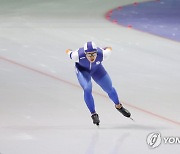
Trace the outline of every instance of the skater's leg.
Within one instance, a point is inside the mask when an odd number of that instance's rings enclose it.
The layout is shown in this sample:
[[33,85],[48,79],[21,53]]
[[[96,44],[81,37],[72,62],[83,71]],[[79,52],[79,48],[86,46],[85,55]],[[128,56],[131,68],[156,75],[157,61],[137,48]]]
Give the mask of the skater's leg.
[[112,87],[112,82],[108,74],[107,74],[101,78],[97,80],[98,79],[94,79],[97,84],[100,85],[103,90],[107,93],[110,98],[116,105],[120,105],[120,101],[119,100],[118,95],[114,87]]
[[88,108],[91,113],[92,114],[96,113],[95,110],[94,100],[92,94],[92,86],[91,77],[88,72],[84,71],[80,72],[82,71],[77,71],[77,77],[80,84],[84,91],[84,99]]
[[131,114],[128,110],[123,107],[118,98],[117,92],[116,91],[112,86],[112,82],[108,74],[105,75],[105,76],[97,80],[95,78],[95,82],[102,87],[103,90],[108,93],[108,94],[111,99],[115,104],[116,109],[120,112],[126,117],[130,117],[131,115]]

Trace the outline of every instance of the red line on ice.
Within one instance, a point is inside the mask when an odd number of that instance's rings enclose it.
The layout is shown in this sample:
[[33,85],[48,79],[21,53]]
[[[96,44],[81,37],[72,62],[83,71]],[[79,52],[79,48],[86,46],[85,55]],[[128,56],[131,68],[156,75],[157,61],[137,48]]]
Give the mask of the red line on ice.
[[[4,57],[1,57],[0,55],[0,59],[7,62],[15,65],[26,69],[40,74],[45,76],[59,81],[72,86],[75,87],[79,88],[81,87],[75,84],[60,78],[61,77],[57,77],[48,73],[41,71],[31,67],[21,64],[17,62]],[[145,113],[155,117],[166,121],[177,125],[180,126],[180,122],[175,121],[170,119],[157,114],[152,112],[138,107],[127,103],[122,103],[137,110]],[[98,95],[103,97],[107,97],[107,96],[97,92],[92,92]]]

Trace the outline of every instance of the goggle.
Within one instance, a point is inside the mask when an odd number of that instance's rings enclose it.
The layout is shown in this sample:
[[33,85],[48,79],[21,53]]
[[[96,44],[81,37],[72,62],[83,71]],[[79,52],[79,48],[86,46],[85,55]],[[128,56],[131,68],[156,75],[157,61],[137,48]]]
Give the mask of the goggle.
[[90,57],[94,57],[97,56],[97,52],[93,52],[91,53],[86,53],[86,56]]

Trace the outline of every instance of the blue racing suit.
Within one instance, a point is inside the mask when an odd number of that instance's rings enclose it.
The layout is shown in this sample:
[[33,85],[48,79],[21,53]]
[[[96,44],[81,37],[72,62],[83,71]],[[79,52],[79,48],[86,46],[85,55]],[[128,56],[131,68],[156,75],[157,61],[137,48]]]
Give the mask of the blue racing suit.
[[112,82],[108,74],[104,68],[102,64],[102,62],[106,56],[110,53],[107,52],[113,52],[99,48],[97,48],[97,56],[96,60],[92,63],[90,63],[88,59],[86,57],[84,50],[84,48],[79,48],[79,49],[75,51],[71,51],[69,54],[71,59],[75,60],[76,74],[79,82],[84,91],[84,99],[89,110],[92,114],[97,112],[95,110],[94,100],[92,94],[92,85],[91,78],[105,91],[113,102],[117,105],[120,103],[116,90],[112,87]]

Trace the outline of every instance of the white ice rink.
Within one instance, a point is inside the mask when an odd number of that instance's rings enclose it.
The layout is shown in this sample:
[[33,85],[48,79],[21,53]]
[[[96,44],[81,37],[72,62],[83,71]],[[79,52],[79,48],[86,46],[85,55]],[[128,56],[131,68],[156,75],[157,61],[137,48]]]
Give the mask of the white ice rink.
[[[155,153],[162,154],[180,154],[180,144],[166,144],[162,142],[160,146],[154,149],[150,149],[145,141],[149,133],[156,132],[161,133],[162,137],[180,137],[180,43],[169,40],[110,23],[104,18],[105,13],[111,9],[134,2],[134,0],[25,0],[0,0],[0,154],[135,154]],[[100,88],[93,82],[94,97],[97,111],[100,117],[101,122],[99,128],[92,124],[92,120],[83,99],[83,92],[78,83],[74,69],[74,63],[70,61],[64,51],[69,48],[76,49],[81,46],[88,40],[93,40],[99,47],[112,46],[113,52],[109,60],[103,63],[111,77],[114,85],[124,106],[131,111],[134,122],[124,117],[114,109],[114,105]]]

